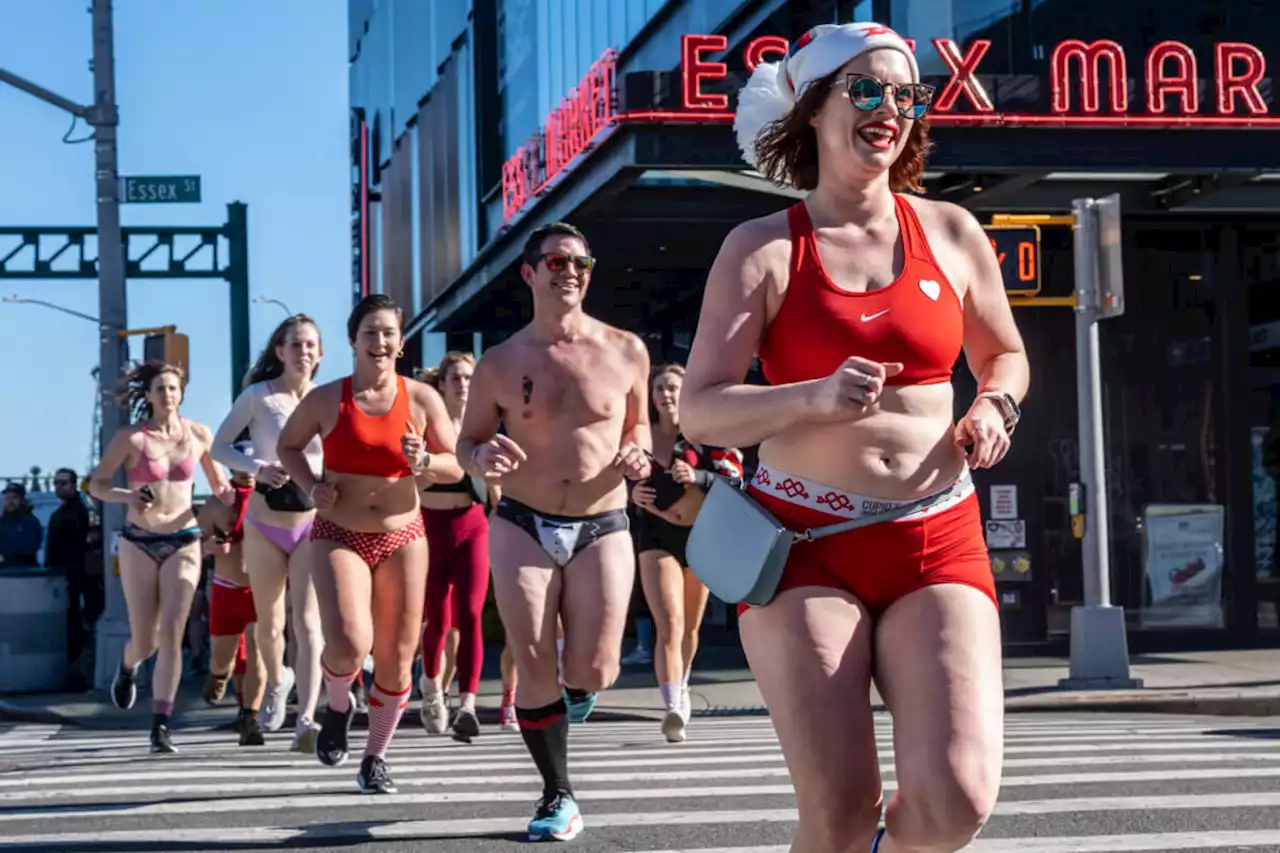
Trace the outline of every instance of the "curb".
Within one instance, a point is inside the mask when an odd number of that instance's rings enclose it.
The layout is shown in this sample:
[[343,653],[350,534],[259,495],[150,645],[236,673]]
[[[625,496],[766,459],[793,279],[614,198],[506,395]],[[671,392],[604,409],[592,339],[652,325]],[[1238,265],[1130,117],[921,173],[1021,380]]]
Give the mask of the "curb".
[[50,724],[61,725],[74,724],[67,718],[51,710],[29,708],[6,701],[0,699],[0,721],[19,723]]
[[[1188,693],[1170,696],[1154,695],[1137,695],[1125,697],[1085,696],[1060,696],[1056,698],[1032,700],[1016,699],[1006,701],[1005,713],[1060,713],[1079,712],[1258,717],[1280,716],[1280,696],[1196,696]],[[768,710],[763,706],[714,706],[694,711],[694,718],[739,717],[768,716]],[[888,713],[888,708],[882,702],[871,705],[874,713]]]
[[[1133,694],[1121,696],[1069,695],[1006,699],[1005,713],[1060,713],[1079,712],[1258,717],[1280,716],[1280,695],[1251,696],[1245,695],[1211,696],[1180,693],[1176,694]],[[131,716],[127,722],[115,714],[72,716],[47,708],[37,708],[0,699],[0,722],[57,725],[100,731],[145,728],[146,715]],[[662,719],[661,711],[644,708],[629,709],[597,707],[590,718],[594,722],[646,722]],[[234,705],[224,709],[197,708],[176,716],[182,728],[227,728],[231,724],[220,711],[233,711]],[[768,711],[764,705],[710,705],[693,711],[693,718],[768,717]],[[476,710],[482,724],[498,724],[498,709],[482,706]],[[417,709],[405,713],[405,723],[420,724]],[[873,712],[888,712],[883,702],[872,706]]]
[[[0,700],[0,722],[67,726],[89,731],[113,731],[145,729],[149,726],[149,714],[130,714],[127,720],[116,714],[67,715],[48,708],[35,708],[16,703]],[[175,714],[175,724],[183,729],[231,729],[235,723],[226,716],[234,717],[234,706],[230,705],[223,709],[196,708],[192,711]],[[612,722],[640,722],[660,720],[662,715],[655,711],[644,709],[627,710],[596,707],[591,716],[591,721]],[[495,725],[499,723],[498,708],[477,707],[477,716],[481,723]],[[420,714],[415,708],[407,711],[401,723],[420,726]],[[281,731],[293,725],[294,713],[290,712]],[[357,727],[364,716],[357,715]]]
[[1129,697],[1062,697],[1051,700],[1019,700],[1006,703],[1006,712],[1021,713],[1070,712],[1075,711],[1224,716],[1263,717],[1280,715],[1280,696],[1198,696],[1191,694],[1171,695],[1141,695]]

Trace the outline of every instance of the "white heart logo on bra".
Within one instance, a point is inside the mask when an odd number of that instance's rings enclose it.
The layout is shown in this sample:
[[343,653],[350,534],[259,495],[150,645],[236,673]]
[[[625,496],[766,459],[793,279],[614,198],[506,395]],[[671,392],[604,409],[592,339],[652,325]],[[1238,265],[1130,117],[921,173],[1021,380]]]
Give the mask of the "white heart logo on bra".
[[936,302],[940,298],[941,289],[940,284],[933,280],[920,280],[919,285],[920,289],[927,297]]

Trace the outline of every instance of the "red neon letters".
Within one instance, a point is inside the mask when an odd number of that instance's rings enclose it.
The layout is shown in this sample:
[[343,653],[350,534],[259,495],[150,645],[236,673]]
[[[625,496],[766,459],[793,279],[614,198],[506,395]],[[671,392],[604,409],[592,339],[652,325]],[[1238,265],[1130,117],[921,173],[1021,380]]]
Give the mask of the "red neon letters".
[[1105,40],[1088,44],[1078,40],[1068,40],[1058,44],[1053,50],[1050,61],[1052,103],[1051,110],[1057,114],[1071,114],[1070,69],[1072,59],[1078,60],[1080,86],[1082,93],[1082,112],[1095,115],[1100,110],[1099,91],[1100,64],[1104,58],[1109,64],[1109,112],[1119,114],[1127,112],[1128,98],[1126,61],[1123,49],[1115,41]]
[[933,43],[938,53],[951,72],[951,78],[933,104],[933,108],[942,112],[950,112],[960,93],[964,92],[977,112],[994,112],[994,106],[984,87],[973,75],[991,45],[989,40],[975,40],[963,57],[954,41],[949,39],[934,38]]
[[704,94],[701,89],[702,80],[722,79],[727,76],[728,68],[724,62],[710,62],[701,58],[704,52],[723,52],[727,47],[727,38],[722,35],[687,35],[682,35],[681,44],[683,92],[682,106],[686,110],[707,110],[722,111],[728,108],[728,98],[724,93]]
[[[989,40],[975,39],[963,50],[951,39],[932,39],[933,48],[951,75],[936,96],[930,116],[936,125],[1189,128],[1280,127],[1280,115],[1271,115],[1259,85],[1266,76],[1266,58],[1256,46],[1241,42],[1216,43],[1213,58],[1216,114],[1201,114],[1196,56],[1188,45],[1171,39],[1151,46],[1143,61],[1146,113],[1130,114],[1128,64],[1123,48],[1112,40],[1066,40],[1054,46],[1049,59],[1049,114],[999,113],[979,75],[981,63],[992,46]],[[619,121],[648,122],[730,123],[729,96],[711,87],[730,73],[723,57],[729,41],[721,34],[686,34],[681,37],[680,108],[632,110],[621,114],[614,113],[615,52],[608,49],[538,131],[502,165],[503,218],[510,219],[587,148],[604,128]],[[746,44],[741,58],[749,74],[761,63],[785,57],[790,41],[778,36],[761,36]],[[963,95],[968,111],[955,110]],[[913,39],[906,39],[912,52],[918,49]]]
[[[1235,112],[1236,95],[1242,96],[1249,112],[1254,115],[1265,115],[1269,111],[1258,86],[1265,73],[1266,61],[1260,50],[1251,44],[1226,42],[1215,44],[1215,75],[1217,83],[1218,110],[1222,115]],[[1236,60],[1244,61],[1246,69],[1238,74],[1235,69]]]
[[[1190,47],[1178,41],[1164,41],[1152,46],[1145,59],[1145,115],[1129,114],[1128,61],[1122,46],[1111,40],[1065,40],[1054,47],[1050,57],[1050,115],[1013,115],[997,113],[992,99],[977,75],[992,42],[981,39],[972,41],[963,52],[952,39],[932,39],[934,50],[950,71],[950,78],[934,100],[932,115],[938,124],[1041,125],[1212,126],[1216,127],[1280,125],[1280,116],[1272,118],[1259,86],[1266,73],[1265,57],[1257,47],[1247,43],[1225,42],[1215,45],[1214,64],[1217,115],[1199,115],[1197,59]],[[722,93],[704,91],[704,84],[728,76],[727,64],[711,58],[727,49],[727,40],[723,36],[689,34],[682,37],[682,112],[647,111],[634,114],[636,120],[725,120],[729,99]],[[790,43],[776,35],[754,39],[743,50],[744,64],[749,73],[761,62],[782,58]],[[963,95],[971,111],[958,113],[956,106]]]
[[588,147],[600,131],[610,124],[614,116],[614,85],[616,54],[612,49],[605,51],[591,67],[579,83],[546,119],[543,126],[504,163],[502,169],[502,187],[504,220],[508,220]]

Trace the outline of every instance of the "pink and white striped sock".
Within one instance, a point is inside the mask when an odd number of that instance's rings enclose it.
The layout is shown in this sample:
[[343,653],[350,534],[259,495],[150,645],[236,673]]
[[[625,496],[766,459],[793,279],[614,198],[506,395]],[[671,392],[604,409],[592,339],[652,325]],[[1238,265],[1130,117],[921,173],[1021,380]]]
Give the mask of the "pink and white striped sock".
[[322,660],[321,663],[329,707],[339,713],[346,713],[350,707],[350,693],[353,682],[360,673],[359,669],[348,674],[342,674],[334,673]]
[[406,687],[403,691],[394,693],[386,691],[375,682],[369,695],[368,729],[364,757],[375,756],[385,758],[388,747],[409,701],[411,687]]

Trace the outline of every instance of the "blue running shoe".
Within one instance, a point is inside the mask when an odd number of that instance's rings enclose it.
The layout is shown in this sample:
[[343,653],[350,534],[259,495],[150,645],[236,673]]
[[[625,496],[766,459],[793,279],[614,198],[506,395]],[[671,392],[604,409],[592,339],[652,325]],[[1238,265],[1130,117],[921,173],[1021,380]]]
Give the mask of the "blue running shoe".
[[587,693],[583,698],[576,700],[572,698],[566,689],[562,688],[562,694],[566,707],[566,713],[571,723],[584,723],[593,711],[597,703],[598,697],[596,693]]
[[870,853],[877,853],[881,841],[884,836],[885,829],[882,825],[873,837]]
[[569,841],[576,837],[583,829],[583,823],[577,803],[569,794],[557,793],[539,800],[534,818],[527,826],[529,841]]

